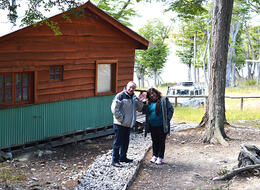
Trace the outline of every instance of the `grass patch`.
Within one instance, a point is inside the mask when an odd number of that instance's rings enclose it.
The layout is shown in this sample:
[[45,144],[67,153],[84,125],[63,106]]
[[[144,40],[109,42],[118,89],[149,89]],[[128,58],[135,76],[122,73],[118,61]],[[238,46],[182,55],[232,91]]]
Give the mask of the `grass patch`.
[[181,122],[195,122],[199,123],[201,120],[205,112],[205,109],[203,107],[195,108],[190,107],[186,107],[176,106],[178,107],[174,107],[175,113],[174,111],[173,119],[174,121]]
[[252,86],[242,85],[239,87],[232,87],[226,88],[226,92],[225,93],[226,95],[235,96],[251,96],[249,95],[253,96],[254,94],[254,96],[258,95],[259,97],[260,91],[260,86]]
[[[226,113],[226,117],[229,122],[236,123],[242,123],[239,121],[248,121],[251,125],[256,127],[260,127],[260,120],[259,122],[260,114],[260,98],[256,98],[244,99],[243,108],[242,112],[240,109],[241,103],[241,99],[232,99],[226,98],[225,101]],[[179,107],[175,107],[175,112],[173,116],[173,120],[177,122],[194,122],[199,123],[201,120],[205,112],[205,108],[201,107],[197,108],[187,107],[183,107],[177,106]],[[240,87],[232,88],[226,88],[226,96],[260,96],[260,86],[255,86],[241,85]],[[158,88],[164,96],[167,90],[165,87],[160,87]]]
[[[260,98],[254,98],[244,99],[243,108],[242,112],[240,109],[241,99],[232,99],[226,98],[225,101],[226,112],[226,116],[228,121],[234,123],[238,123],[241,121],[249,121],[253,126],[260,127]],[[194,122],[199,123],[201,120],[205,112],[205,108],[203,107],[196,108],[188,107],[183,107],[177,106],[179,107],[174,107],[175,112],[172,119],[176,122]],[[225,94],[228,96],[260,96],[260,85],[256,86],[257,85],[251,85],[255,83],[250,81],[250,82],[241,83],[239,87],[233,87],[226,88]],[[167,91],[167,86],[163,86],[156,88],[161,92],[164,97]]]
[[1,182],[4,186],[8,187],[9,185],[15,183],[13,182],[18,183],[19,181],[23,181],[27,180],[27,175],[22,171],[14,169],[0,168],[0,184]]

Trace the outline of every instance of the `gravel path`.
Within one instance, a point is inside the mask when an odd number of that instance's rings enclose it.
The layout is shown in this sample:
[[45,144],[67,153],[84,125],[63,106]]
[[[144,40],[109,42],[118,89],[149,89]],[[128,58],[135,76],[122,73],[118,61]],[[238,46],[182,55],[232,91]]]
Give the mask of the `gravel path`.
[[79,181],[80,184],[73,189],[76,190],[81,190],[85,189],[92,190],[119,190],[126,189],[130,186],[134,179],[136,175],[141,163],[151,146],[151,142],[150,135],[144,138],[143,134],[139,134],[131,133],[130,138],[130,142],[127,157],[133,159],[134,159],[133,163],[122,163],[122,167],[118,168],[111,165],[112,155],[112,150],[111,150],[104,154],[97,157],[95,161],[90,165],[88,170],[84,173]]

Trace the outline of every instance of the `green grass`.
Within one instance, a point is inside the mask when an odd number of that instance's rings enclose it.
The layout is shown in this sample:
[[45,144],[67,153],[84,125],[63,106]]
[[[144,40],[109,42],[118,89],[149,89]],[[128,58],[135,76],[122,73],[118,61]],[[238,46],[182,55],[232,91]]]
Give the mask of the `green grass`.
[[[260,127],[259,118],[260,120],[260,98],[256,99],[257,98],[244,99],[243,108],[242,112],[240,109],[241,100],[239,99],[232,99],[226,98],[225,101],[226,113],[226,117],[228,121],[234,123],[238,123],[241,121],[250,121],[253,126]],[[206,110],[202,107],[197,108],[187,107],[183,107],[177,106],[179,107],[175,107],[175,112],[173,117],[173,121],[178,122],[196,122],[196,123],[200,122]],[[238,87],[234,88],[226,88],[226,95],[229,96],[260,96],[260,86],[248,86],[247,84],[243,84]],[[160,87],[158,88],[162,93],[164,96],[166,93],[167,88],[165,87]]]
[[[256,99],[257,98],[244,99],[243,108],[242,112],[240,109],[241,99],[232,99],[226,98],[225,100],[226,114],[227,122],[238,123],[241,121],[247,121],[252,124],[252,126],[260,127],[260,98]],[[197,108],[187,107],[183,107],[177,106],[179,107],[175,107],[175,112],[173,116],[173,121],[178,122],[194,122],[199,123],[201,120],[206,110],[202,107]],[[256,86],[250,84],[254,82],[245,82],[241,83],[239,87],[231,88],[226,88],[226,93],[225,91],[226,96],[260,96],[260,85]],[[156,88],[163,94],[161,95],[166,95],[167,90],[167,86],[163,86]]]
[[18,183],[19,181],[23,181],[27,180],[27,175],[22,171],[15,169],[14,169],[0,168],[0,183],[1,183],[6,187],[10,186],[9,185],[14,183],[14,182]]
[[258,95],[259,97],[260,93],[260,85],[256,86],[251,86],[241,85],[238,87],[234,87],[226,88],[226,92],[225,93],[226,95],[235,96],[240,96],[244,95],[251,96],[256,95],[254,96]]
[[178,107],[174,107],[174,110],[173,121],[180,122],[195,122],[199,123],[201,120],[205,112],[205,109],[201,107],[200,108],[184,107],[176,106]]

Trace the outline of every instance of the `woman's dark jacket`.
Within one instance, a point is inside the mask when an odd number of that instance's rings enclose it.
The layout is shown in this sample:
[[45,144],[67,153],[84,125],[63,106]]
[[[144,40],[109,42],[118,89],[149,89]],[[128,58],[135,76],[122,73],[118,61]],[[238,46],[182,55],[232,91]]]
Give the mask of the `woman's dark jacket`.
[[[162,97],[161,100],[162,105],[163,123],[164,133],[169,134],[170,132],[170,121],[174,112],[174,109],[172,105],[167,97]],[[145,136],[147,136],[148,131],[149,133],[150,125],[148,119],[149,111],[148,107],[150,106],[146,104],[146,105],[143,106],[143,112],[146,116],[145,131]]]

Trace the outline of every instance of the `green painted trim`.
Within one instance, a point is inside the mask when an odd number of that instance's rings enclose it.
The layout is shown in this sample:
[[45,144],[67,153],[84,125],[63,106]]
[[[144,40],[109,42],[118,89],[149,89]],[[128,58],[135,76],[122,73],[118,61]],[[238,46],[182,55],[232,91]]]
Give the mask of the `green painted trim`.
[[79,130],[92,129],[99,127],[112,125],[113,119],[110,108],[114,95],[110,95],[108,96],[98,96],[86,98],[49,103],[15,108],[6,109],[0,110],[0,119],[1,123],[0,130],[0,148],[3,148],[11,146],[25,144],[25,143],[44,139],[55,136],[77,131]]

